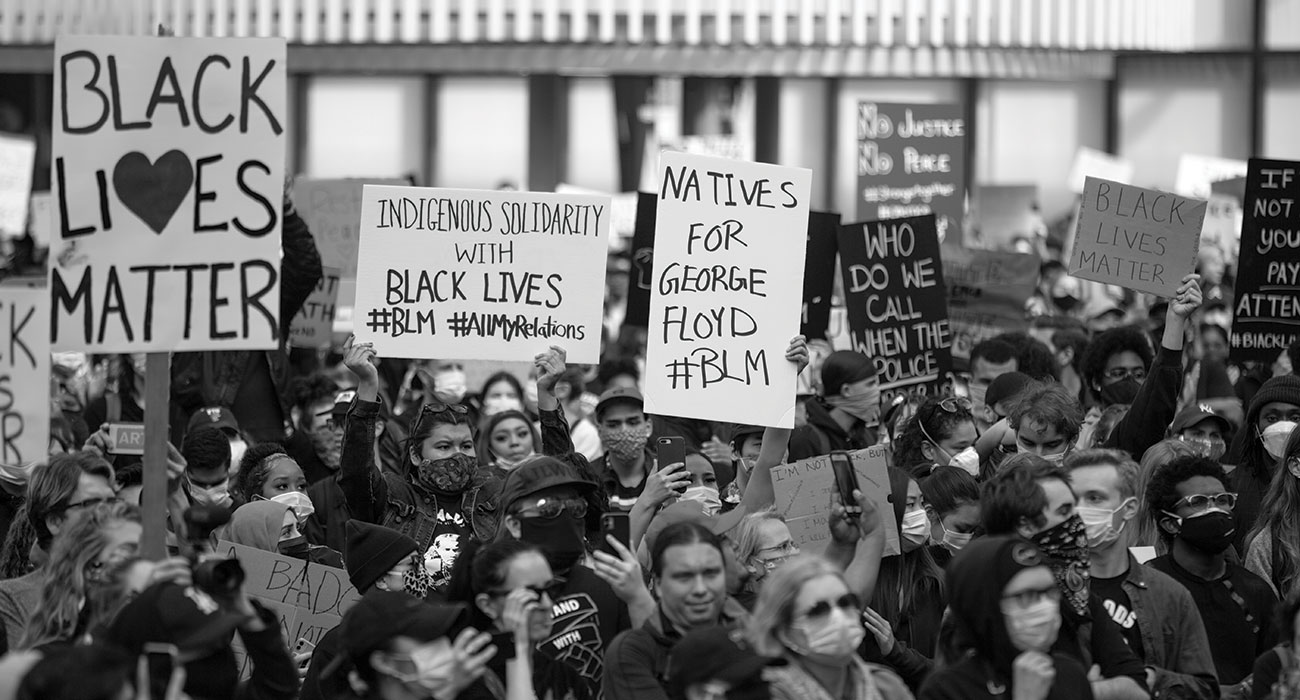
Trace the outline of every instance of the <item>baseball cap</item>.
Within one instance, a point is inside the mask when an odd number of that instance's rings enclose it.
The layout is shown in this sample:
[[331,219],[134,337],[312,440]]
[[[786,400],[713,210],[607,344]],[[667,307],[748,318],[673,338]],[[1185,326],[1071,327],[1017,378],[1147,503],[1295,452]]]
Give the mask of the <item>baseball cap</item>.
[[228,434],[232,433],[239,434],[239,425],[232,411],[226,407],[218,406],[199,408],[192,414],[187,427],[187,433],[204,426],[217,428]]
[[1215,420],[1225,434],[1232,430],[1232,424],[1228,419],[1216,412],[1208,404],[1194,404],[1188,406],[1176,416],[1170,427],[1170,433],[1176,434],[1205,420]]
[[398,636],[408,636],[422,643],[448,636],[468,622],[468,612],[463,604],[430,604],[404,593],[375,589],[368,592],[345,613],[338,627],[344,654],[356,663],[368,663],[367,658],[371,653],[384,647],[388,641]]
[[203,658],[228,646],[233,633],[245,617],[241,614],[230,610],[196,587],[183,587],[174,583],[164,582],[149,587],[129,602],[115,618],[108,631],[109,640],[131,653],[139,653],[146,643],[156,642],[176,645],[184,664],[189,660]]
[[767,667],[785,665],[785,660],[761,656],[740,643],[740,633],[731,631],[721,626],[712,626],[690,631],[680,639],[671,651],[666,672],[669,696],[676,699],[685,698],[686,689],[692,685],[709,681],[721,681],[736,687],[758,679],[763,669]]
[[329,412],[330,415],[336,422],[344,418],[357,393],[355,390],[346,390],[337,393],[332,407]]
[[561,486],[573,486],[581,495],[595,490],[596,484],[584,478],[571,466],[553,457],[542,456],[531,459],[507,473],[499,493],[498,502],[502,513],[509,513],[512,505],[522,499],[550,488]]
[[610,406],[618,402],[634,403],[638,408],[644,409],[644,400],[641,394],[636,388],[620,386],[608,389],[601,395],[596,406],[595,412],[598,417]]

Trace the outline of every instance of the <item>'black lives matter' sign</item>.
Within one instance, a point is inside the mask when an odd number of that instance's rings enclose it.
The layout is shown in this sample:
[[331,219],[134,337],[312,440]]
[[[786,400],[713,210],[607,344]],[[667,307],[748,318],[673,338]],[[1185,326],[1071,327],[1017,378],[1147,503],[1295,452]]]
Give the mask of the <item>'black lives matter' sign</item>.
[[1251,159],[1248,167],[1233,320],[1230,342],[1230,357],[1233,362],[1257,361],[1271,364],[1293,342],[1300,337],[1300,206],[1300,162]]
[[207,39],[63,36],[56,41],[53,146],[54,229],[51,242],[50,291],[53,306],[51,335],[56,349],[120,352],[269,349],[279,344],[281,205],[284,185],[285,43],[282,39]]

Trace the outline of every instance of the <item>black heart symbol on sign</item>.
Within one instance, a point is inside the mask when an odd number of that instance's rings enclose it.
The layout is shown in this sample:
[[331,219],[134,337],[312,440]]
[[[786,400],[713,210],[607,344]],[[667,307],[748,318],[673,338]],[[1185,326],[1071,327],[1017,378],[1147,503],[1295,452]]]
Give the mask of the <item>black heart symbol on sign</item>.
[[113,172],[113,184],[119,199],[157,234],[161,234],[187,195],[193,180],[193,169],[189,158],[180,150],[170,150],[153,163],[142,153],[133,151],[123,156],[116,165]]

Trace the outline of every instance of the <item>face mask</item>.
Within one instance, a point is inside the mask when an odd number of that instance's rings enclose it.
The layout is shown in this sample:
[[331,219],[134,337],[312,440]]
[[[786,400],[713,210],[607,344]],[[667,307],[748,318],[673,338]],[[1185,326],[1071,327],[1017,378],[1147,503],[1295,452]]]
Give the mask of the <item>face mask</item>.
[[1089,567],[1090,561],[1086,527],[1080,517],[1076,514],[1056,526],[1035,534],[1032,539],[1046,559],[1066,600],[1080,616],[1087,614],[1090,591],[1089,586]]
[[625,462],[632,461],[644,452],[652,427],[650,423],[646,422],[639,426],[613,429],[598,426],[598,434],[603,446],[618,459]]
[[512,470],[536,456],[536,451],[530,451],[528,454],[516,460],[512,460],[500,456],[496,456],[495,463],[499,468],[508,471]]
[[243,457],[248,447],[247,443],[240,438],[230,440],[231,450],[231,462],[230,477],[232,478],[237,473]]
[[228,481],[212,487],[200,487],[187,480],[188,491],[192,500],[197,504],[224,506],[230,506],[233,500],[229,492]]
[[846,663],[852,659],[865,636],[865,631],[861,623],[848,611],[835,607],[824,621],[819,623],[806,619],[793,623],[792,629],[800,633],[803,639],[801,646],[807,656],[820,657],[832,662]]
[[1065,295],[1061,296],[1053,296],[1052,301],[1055,306],[1062,311],[1068,312],[1077,307],[1079,303],[1079,299],[1071,295]]
[[1056,640],[1060,625],[1060,609],[1057,601],[1047,597],[1026,608],[1013,607],[1011,601],[1003,601],[1002,610],[1010,640],[1015,648],[1022,651],[1030,651],[1047,652]]
[[463,490],[470,482],[478,466],[474,457],[460,453],[455,453],[449,457],[436,460],[422,460],[417,467],[417,482],[426,488],[447,493],[457,493]]
[[403,574],[403,588],[407,594],[420,599],[425,598],[430,590],[434,587],[434,579],[424,565],[423,561],[413,555],[411,567]]
[[1128,377],[1117,382],[1103,386],[1099,389],[1099,396],[1106,405],[1122,404],[1132,404],[1137,395],[1142,383],[1134,378]]
[[433,377],[433,391],[436,398],[444,403],[454,404],[460,402],[467,393],[466,375],[463,371],[457,369],[440,372]]
[[314,451],[327,468],[335,471],[339,468],[341,460],[341,439],[333,430],[325,432],[319,431],[310,431],[308,435]]
[[1061,465],[1068,454],[1068,446],[1067,449],[1059,453],[1038,455],[1043,459],[1048,462],[1055,465]]
[[1187,518],[1175,518],[1180,527],[1178,537],[1194,548],[1208,554],[1215,555],[1222,553],[1231,545],[1235,534],[1235,526],[1232,514],[1226,511],[1215,508]]
[[986,397],[988,385],[972,380],[968,385],[968,393],[973,409],[978,409],[986,406]]
[[554,518],[519,518],[521,540],[535,545],[540,548],[554,572],[563,573],[570,571],[585,553],[584,529],[586,520],[562,513]]
[[304,535],[299,535],[291,538],[279,541],[278,546],[279,554],[298,559],[304,559],[307,557],[310,547]]
[[717,514],[721,507],[721,503],[719,491],[716,487],[708,486],[695,486],[687,489],[682,495],[679,500],[695,501],[700,503],[703,508],[704,515],[711,517]]
[[10,465],[0,463],[0,481],[16,486],[22,487],[26,486],[36,462],[25,465]]
[[977,476],[979,472],[980,460],[979,455],[974,446],[969,446],[951,457],[949,461],[949,466],[959,468],[973,476]]
[[964,548],[973,539],[973,533],[959,533],[947,530],[940,518],[939,523],[940,527],[944,534],[941,544],[946,548],[955,553]]
[[446,639],[440,639],[434,642],[419,647],[412,651],[409,658],[415,668],[414,673],[407,674],[390,670],[383,673],[405,684],[415,685],[428,692],[428,697],[439,697],[457,681],[457,654]]
[[859,394],[847,397],[840,395],[829,397],[828,401],[832,406],[840,409],[857,419],[869,423],[874,421],[878,418],[880,407],[879,391],[869,389]]
[[931,532],[929,521],[924,509],[918,508],[905,513],[903,519],[901,533],[902,538],[908,543],[918,547],[929,541]]
[[1270,425],[1264,429],[1260,435],[1261,440],[1268,454],[1275,460],[1281,459],[1285,452],[1285,447],[1292,431],[1296,427],[1296,423],[1289,421],[1280,421]]
[[1205,438],[1192,438],[1179,436],[1179,441],[1192,447],[1198,455],[1212,460],[1217,461],[1222,457],[1226,450],[1226,446],[1222,440],[1213,440]]
[[1117,541],[1127,521],[1122,521],[1117,529],[1114,524],[1114,515],[1128,503],[1132,498],[1124,500],[1116,509],[1111,510],[1089,507],[1076,507],[1076,513],[1085,525],[1089,548],[1096,548]]
[[496,396],[485,399],[482,412],[484,416],[489,416],[506,411],[518,411],[522,412],[523,406],[518,398],[506,396]]
[[286,505],[293,511],[300,524],[306,521],[307,518],[315,512],[314,506],[310,498],[305,493],[298,491],[293,491],[280,494],[268,500]]

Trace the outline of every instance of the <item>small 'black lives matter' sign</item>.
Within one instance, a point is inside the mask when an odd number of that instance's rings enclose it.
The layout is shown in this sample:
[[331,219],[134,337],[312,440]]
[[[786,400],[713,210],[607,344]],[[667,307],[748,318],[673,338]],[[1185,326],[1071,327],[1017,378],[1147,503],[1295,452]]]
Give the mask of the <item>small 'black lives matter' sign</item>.
[[1230,359],[1235,363],[1250,361],[1272,363],[1290,344],[1300,337],[1300,206],[1300,162],[1257,159],[1250,159],[1247,176],[1232,329],[1230,340]]
[[839,247],[852,347],[873,359],[877,366],[882,398],[886,405],[897,393],[915,390],[934,394],[952,371],[952,333],[948,321],[947,296],[934,215],[849,224],[839,228]]

